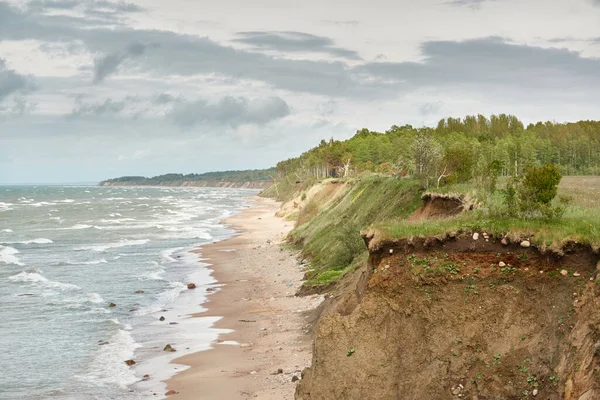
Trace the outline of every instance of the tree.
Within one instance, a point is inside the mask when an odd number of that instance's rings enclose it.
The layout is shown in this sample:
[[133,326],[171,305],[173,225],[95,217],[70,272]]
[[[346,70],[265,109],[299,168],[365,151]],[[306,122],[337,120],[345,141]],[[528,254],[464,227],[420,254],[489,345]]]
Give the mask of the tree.
[[429,188],[429,182],[432,176],[435,174],[437,165],[441,159],[443,154],[443,148],[432,136],[429,132],[421,132],[414,139],[411,147],[415,166],[415,174],[420,180],[425,189]]

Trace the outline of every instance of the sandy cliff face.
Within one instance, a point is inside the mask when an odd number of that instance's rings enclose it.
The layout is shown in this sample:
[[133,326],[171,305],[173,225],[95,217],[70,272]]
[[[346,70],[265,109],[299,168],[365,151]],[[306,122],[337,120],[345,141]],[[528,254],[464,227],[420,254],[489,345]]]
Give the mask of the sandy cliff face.
[[541,254],[533,248],[524,248],[517,244],[501,245],[500,239],[483,234],[477,241],[471,237],[386,241],[378,242],[366,237],[370,250],[369,263],[344,280],[328,301],[316,326],[312,366],[304,371],[296,392],[296,400],[334,399],[543,399],[588,400],[600,398],[600,286],[597,282],[597,264],[600,256],[588,248],[574,246],[562,257]]

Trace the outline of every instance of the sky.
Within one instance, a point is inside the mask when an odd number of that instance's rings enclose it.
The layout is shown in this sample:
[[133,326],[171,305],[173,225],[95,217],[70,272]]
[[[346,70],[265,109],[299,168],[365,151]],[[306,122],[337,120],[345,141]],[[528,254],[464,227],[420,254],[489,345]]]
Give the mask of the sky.
[[568,121],[600,118],[600,0],[130,0],[0,0],[0,184],[90,182],[126,175],[151,176],[170,172],[195,173],[219,170],[266,168],[313,147],[323,138],[347,139],[362,127],[382,132],[394,125],[433,126],[442,118],[476,114],[511,113],[527,123],[541,120]]

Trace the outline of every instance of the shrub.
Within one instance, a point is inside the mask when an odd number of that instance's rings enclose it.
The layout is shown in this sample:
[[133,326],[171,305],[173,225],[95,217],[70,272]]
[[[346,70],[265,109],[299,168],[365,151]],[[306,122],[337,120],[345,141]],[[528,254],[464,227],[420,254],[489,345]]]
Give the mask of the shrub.
[[562,177],[559,170],[555,165],[548,164],[540,167],[529,167],[521,179],[515,178],[509,180],[503,192],[504,198],[505,212],[508,216],[529,219],[541,217],[548,219],[557,219],[563,216],[569,201],[566,197],[560,197],[557,205],[553,205],[553,201],[557,194],[558,185]]

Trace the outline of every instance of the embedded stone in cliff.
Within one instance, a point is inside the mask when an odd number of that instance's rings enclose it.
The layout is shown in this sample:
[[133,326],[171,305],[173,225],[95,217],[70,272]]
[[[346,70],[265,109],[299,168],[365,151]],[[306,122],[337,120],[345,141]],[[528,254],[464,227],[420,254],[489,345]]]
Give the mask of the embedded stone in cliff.
[[531,245],[530,241],[526,240],[525,240],[520,243],[521,247],[526,248],[530,247]]
[[502,261],[501,261],[498,263],[499,267],[504,267],[507,265]]
[[501,241],[501,244],[505,246],[509,244],[508,240],[505,238],[504,237]]
[[163,351],[170,352],[176,352],[176,348],[175,350],[170,344],[168,344],[164,347]]
[[564,269],[560,271],[561,275],[566,276],[568,275],[568,271]]
[[148,381],[150,379],[150,375],[149,374],[145,374],[142,379],[142,381]]
[[472,236],[473,240],[478,240],[479,238],[479,233],[476,232],[472,234],[474,235]]
[[187,283],[187,288],[190,289],[195,289],[196,287],[197,286],[193,283],[189,283],[188,285]]

